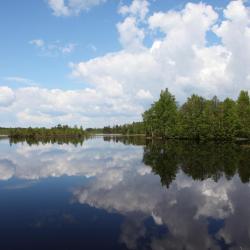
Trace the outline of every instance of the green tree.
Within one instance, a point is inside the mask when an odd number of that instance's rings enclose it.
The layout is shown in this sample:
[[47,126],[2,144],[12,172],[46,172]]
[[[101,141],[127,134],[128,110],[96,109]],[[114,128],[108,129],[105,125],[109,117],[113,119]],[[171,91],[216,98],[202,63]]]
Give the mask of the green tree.
[[241,91],[237,100],[237,112],[239,120],[239,124],[238,135],[239,137],[248,138],[250,137],[250,100],[249,95],[247,91]]
[[204,119],[203,115],[206,103],[205,99],[204,98],[197,95],[192,95],[192,96],[188,98],[186,103],[184,103],[180,110],[180,129],[182,137],[196,139],[201,139],[202,130],[204,130],[203,125],[203,119]]
[[158,101],[153,104],[150,109],[143,114],[143,120],[145,125],[146,131],[152,135],[156,135],[168,138],[170,138],[176,135],[177,116],[178,110],[176,101],[174,96],[166,89],[165,91],[161,91],[160,97]]
[[232,99],[228,98],[227,97],[221,105],[221,107],[223,111],[223,137],[226,139],[231,139],[235,138],[237,134],[237,130],[239,126],[239,122],[237,114],[236,105],[236,104]]

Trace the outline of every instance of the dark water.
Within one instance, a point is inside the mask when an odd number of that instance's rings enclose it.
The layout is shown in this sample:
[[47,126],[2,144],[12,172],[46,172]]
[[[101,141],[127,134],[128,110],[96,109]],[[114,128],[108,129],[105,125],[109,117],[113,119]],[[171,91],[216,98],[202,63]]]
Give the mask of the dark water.
[[142,138],[100,138],[88,139],[81,144],[45,144],[19,143],[10,145],[8,139],[0,140],[0,249],[6,250],[27,249],[58,249],[62,250],[79,249],[116,249],[225,249],[250,249],[250,147],[232,144],[200,144],[177,142],[146,141]]

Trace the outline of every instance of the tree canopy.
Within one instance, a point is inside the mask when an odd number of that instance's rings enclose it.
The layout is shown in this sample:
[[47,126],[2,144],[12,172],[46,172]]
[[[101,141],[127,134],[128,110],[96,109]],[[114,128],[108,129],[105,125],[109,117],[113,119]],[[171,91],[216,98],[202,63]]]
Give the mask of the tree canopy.
[[186,102],[182,105],[178,106],[173,95],[167,89],[161,92],[159,100],[152,104],[150,108],[143,113],[143,121],[145,129],[145,133],[150,136],[159,136],[165,138],[193,139],[198,140],[231,140],[237,138],[250,139],[250,99],[247,91],[241,91],[237,101],[227,98],[223,101],[221,101],[215,96],[211,99],[206,99],[200,96],[194,94],[190,97],[188,97]]

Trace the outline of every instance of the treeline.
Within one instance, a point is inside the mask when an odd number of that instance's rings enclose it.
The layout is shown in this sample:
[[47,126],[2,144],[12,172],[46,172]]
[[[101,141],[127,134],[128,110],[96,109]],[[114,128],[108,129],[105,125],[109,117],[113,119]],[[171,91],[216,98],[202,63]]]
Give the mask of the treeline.
[[141,134],[145,134],[144,122],[134,122],[130,124],[119,125],[111,126],[106,126],[102,128],[87,128],[86,131],[87,132],[91,134],[120,134],[124,135],[131,134],[135,135],[135,134],[139,135]]
[[8,129],[8,134],[10,138],[22,140],[23,139],[29,139],[30,141],[35,140],[33,141],[44,139],[55,139],[62,138],[60,139],[67,138],[82,138],[87,135],[86,134],[86,133],[82,127],[78,128],[77,126],[73,127],[70,127],[66,125],[60,125],[60,124],[55,127],[49,128],[43,128],[45,127],[39,128],[30,128],[32,127],[26,128],[14,128]]
[[235,101],[227,97],[224,101],[220,101],[216,96],[209,100],[197,95],[191,95],[182,106],[178,106],[175,98],[167,89],[161,92],[159,100],[152,104],[152,105],[143,115],[143,120],[146,134],[153,137],[188,139],[203,140],[232,140],[236,138],[246,139],[250,139],[250,99],[247,91],[241,91],[237,100]]
[[197,95],[191,95],[183,105],[178,105],[174,96],[167,89],[161,92],[159,100],[153,103],[149,109],[142,114],[143,122],[134,122],[130,124],[118,125],[112,127],[108,126],[101,128],[88,128],[85,130],[81,127],[72,127],[59,125],[50,129],[46,128],[14,128],[12,129],[0,128],[0,134],[6,134],[13,138],[32,138],[37,139],[41,138],[70,137],[82,137],[88,134],[112,134],[135,135],[145,135],[148,137],[154,137],[178,139],[207,140],[221,140],[250,139],[250,99],[247,91],[241,91],[237,100],[235,101],[229,98],[222,101],[215,96],[211,99],[206,99]]
[[130,124],[118,125],[116,125],[112,127],[108,126],[103,128],[103,133],[106,134],[124,134],[122,135],[131,134],[135,134],[139,135],[140,134],[144,134],[145,132],[145,130],[143,122],[134,122]]

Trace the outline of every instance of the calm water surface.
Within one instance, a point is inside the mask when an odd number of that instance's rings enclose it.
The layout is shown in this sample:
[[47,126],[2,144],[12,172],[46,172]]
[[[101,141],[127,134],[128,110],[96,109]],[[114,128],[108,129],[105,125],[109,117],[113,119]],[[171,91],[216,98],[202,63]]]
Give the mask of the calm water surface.
[[0,140],[0,249],[7,250],[26,249],[58,249],[63,250],[88,249],[113,249],[117,250],[125,249],[250,249],[250,147],[230,144],[198,144],[170,142],[166,143],[146,141],[142,138],[112,138],[98,137],[84,141],[82,145],[47,143],[29,144],[25,142],[12,144],[6,139]]

